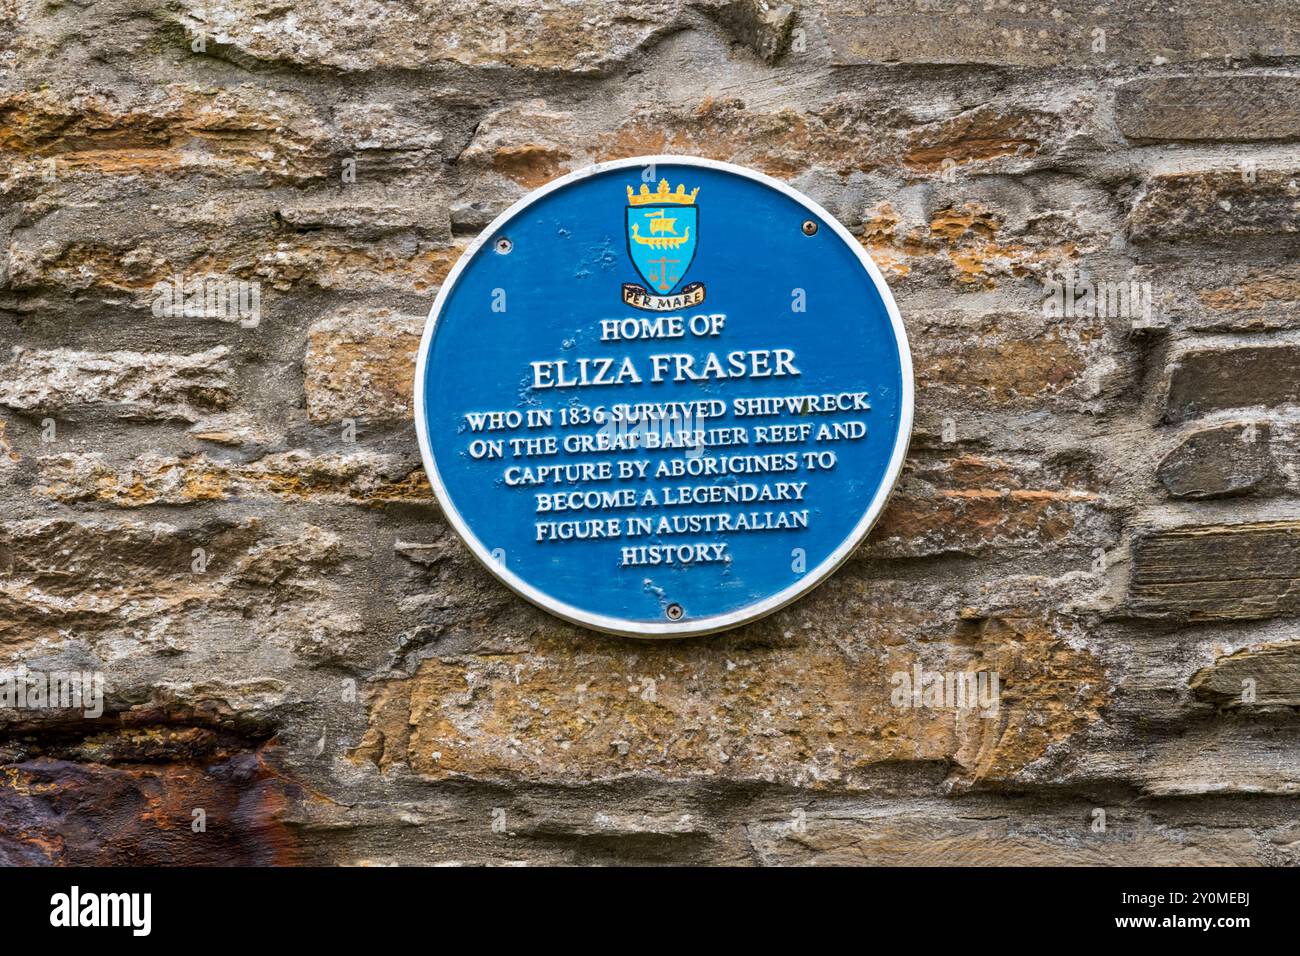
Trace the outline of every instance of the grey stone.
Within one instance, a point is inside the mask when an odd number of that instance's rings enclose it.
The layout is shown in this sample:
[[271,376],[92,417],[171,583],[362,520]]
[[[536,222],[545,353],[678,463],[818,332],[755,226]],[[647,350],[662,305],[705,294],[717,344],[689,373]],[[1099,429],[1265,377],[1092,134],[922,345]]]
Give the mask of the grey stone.
[[1233,422],[1232,423],[1198,430],[1187,437],[1161,461],[1156,475],[1172,497],[1198,499],[1243,495],[1263,491],[1277,476],[1277,465],[1270,448],[1271,430],[1268,422]]

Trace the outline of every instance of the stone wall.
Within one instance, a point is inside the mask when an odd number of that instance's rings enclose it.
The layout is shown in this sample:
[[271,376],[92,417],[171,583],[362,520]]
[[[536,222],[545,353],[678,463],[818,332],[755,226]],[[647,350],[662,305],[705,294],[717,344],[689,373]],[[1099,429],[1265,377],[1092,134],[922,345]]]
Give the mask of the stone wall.
[[[0,653],[6,668],[103,674],[105,714],[35,706],[0,711],[0,863],[471,862],[1286,864],[1300,858],[1300,639],[1300,26],[1291,0],[960,3],[955,0],[629,0],[299,0],[0,0]],[[565,626],[517,598],[478,567],[441,518],[421,468],[409,400],[417,338],[436,290],[463,248],[499,211],[532,188],[595,161],[659,151],[733,160],[792,183],[844,221],[886,272],[908,326],[917,374],[917,425],[908,464],[889,510],[856,558],[813,594],[763,622],[710,638],[648,644]],[[894,674],[995,670],[1002,690],[996,713],[896,705]],[[195,315],[159,308],[159,284],[207,277],[260,295],[258,313]],[[1045,308],[1069,281],[1108,292],[1065,314]]]

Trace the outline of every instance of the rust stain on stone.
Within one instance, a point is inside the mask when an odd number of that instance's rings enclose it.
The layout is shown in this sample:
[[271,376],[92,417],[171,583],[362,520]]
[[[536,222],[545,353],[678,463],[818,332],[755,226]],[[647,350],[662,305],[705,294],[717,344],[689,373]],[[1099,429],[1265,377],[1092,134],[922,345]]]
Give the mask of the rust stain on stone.
[[499,172],[526,188],[537,188],[570,171],[567,162],[573,157],[563,150],[536,143],[504,146],[497,150],[493,157],[493,167]]
[[923,226],[901,229],[901,218],[887,202],[867,214],[861,242],[881,268],[895,275],[905,275],[927,260],[939,262],[958,285],[986,289],[996,288],[998,277],[1025,277],[1041,269],[1077,258],[1079,250],[1075,242],[1013,242],[1002,238],[1004,224],[1002,218],[979,203],[969,202],[936,210]]
[[991,548],[1030,544],[1056,544],[1068,538],[1088,514],[1104,503],[1101,495],[1091,490],[1096,477],[1069,469],[1047,469],[984,456],[965,455],[942,459],[913,459],[908,462],[897,490],[861,552],[865,556],[916,556],[949,553],[981,554]]
[[942,168],[946,160],[958,166],[1010,156],[1032,157],[1041,149],[1041,136],[1059,126],[1059,119],[1053,115],[1039,112],[1006,112],[988,107],[969,111],[951,119],[905,134],[903,162],[909,168],[923,172],[933,172]]
[[929,173],[942,167],[946,159],[960,165],[985,162],[1007,156],[1033,156],[1041,149],[1041,139],[1060,126],[1059,117],[1038,111],[1003,111],[993,107],[980,108],[918,129],[897,129],[890,118],[882,128],[881,115],[846,100],[804,111],[788,108],[767,112],[751,110],[738,97],[706,97],[693,108],[644,109],[617,129],[600,135],[592,157],[602,161],[658,152],[681,153],[748,164],[774,176],[790,179],[813,167],[824,166],[842,175],[889,166]]
[[227,171],[249,169],[276,179],[299,181],[324,175],[328,166],[321,135],[297,128],[291,115],[280,115],[231,92],[212,93],[191,87],[169,86],[166,99],[145,108],[122,106],[109,97],[90,95],[61,99],[51,91],[22,92],[0,97],[0,152],[26,157],[37,163],[52,159],[68,168],[112,175],[202,171],[215,165]]
[[203,716],[141,711],[84,720],[79,715],[8,727],[0,739],[0,861],[7,865],[283,865],[303,862],[294,831],[285,823],[286,812],[304,798],[304,792],[278,768],[278,747],[267,733],[242,732],[205,723]]
[[896,624],[884,628],[887,636],[851,655],[823,640],[787,648],[694,642],[646,645],[623,642],[578,642],[562,636],[538,636],[520,653],[440,657],[424,661],[412,678],[379,682],[370,695],[370,728],[353,757],[385,768],[400,763],[431,779],[586,781],[641,775],[676,781],[705,778],[760,781],[814,788],[855,788],[870,766],[900,760],[951,764],[955,778],[969,782],[1011,778],[1097,718],[1107,698],[1106,679],[1097,659],[1067,643],[1073,625],[1049,618],[1006,618],[948,623],[927,647],[927,670],[999,671],[1003,698],[996,714],[895,705],[895,674],[909,671],[917,659]]
[[96,501],[127,508],[159,504],[187,504],[205,501],[271,497],[294,501],[337,501],[368,505],[396,503],[432,503],[433,493],[422,468],[370,453],[319,456],[300,451],[269,455],[247,463],[222,463],[202,454],[178,457],[147,455],[119,467],[98,454],[50,456],[40,459],[42,482],[34,489],[38,496],[65,503]]
[[1096,496],[1078,492],[1037,491],[1005,491],[984,489],[976,491],[941,491],[931,496],[919,496],[902,493],[894,495],[873,534],[873,551],[901,551],[905,553],[978,553],[996,545],[1028,542],[1055,543],[1065,538],[1075,526],[1077,519],[1071,508],[1075,503],[1095,501]]
[[309,418],[316,424],[336,423],[347,417],[375,418],[408,421],[412,416],[411,397],[417,352],[423,328],[423,318],[394,315],[390,310],[371,310],[363,312],[347,312],[313,326],[308,332],[308,346],[304,361],[304,387]]
[[1096,332],[1075,328],[1069,336],[1056,329],[1040,330],[1032,337],[1017,337],[1013,332],[1000,336],[991,329],[974,341],[964,341],[941,351],[943,341],[930,341],[917,345],[917,383],[922,388],[955,388],[979,395],[998,403],[1009,403],[1053,395],[1080,381],[1088,368],[1088,347]]
[[1206,307],[1218,310],[1239,311],[1258,309],[1280,304],[1285,305],[1300,302],[1300,268],[1272,272],[1262,271],[1253,273],[1238,284],[1199,290],[1197,296]]

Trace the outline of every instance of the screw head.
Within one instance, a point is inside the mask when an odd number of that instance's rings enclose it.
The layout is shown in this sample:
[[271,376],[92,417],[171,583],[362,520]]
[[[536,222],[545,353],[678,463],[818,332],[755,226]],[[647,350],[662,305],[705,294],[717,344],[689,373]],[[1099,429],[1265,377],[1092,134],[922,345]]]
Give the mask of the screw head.
[[817,223],[812,220],[806,220],[802,225],[802,230],[805,235],[811,236],[816,234],[819,228]]
[[508,254],[512,251],[513,245],[512,241],[507,237],[503,236],[496,240],[495,247],[496,253],[504,255]]
[[684,610],[679,604],[673,603],[668,605],[665,611],[667,617],[671,620],[676,621],[681,619],[684,615]]

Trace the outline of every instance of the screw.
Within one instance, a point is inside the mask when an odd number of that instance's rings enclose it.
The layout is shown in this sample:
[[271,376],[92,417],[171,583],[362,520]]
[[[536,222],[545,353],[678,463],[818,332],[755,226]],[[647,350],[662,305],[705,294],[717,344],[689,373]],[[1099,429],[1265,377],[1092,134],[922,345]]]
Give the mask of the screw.
[[669,619],[675,621],[680,620],[684,614],[684,609],[678,604],[674,603],[667,606],[666,610],[666,614]]
[[503,236],[498,239],[495,244],[496,253],[504,255],[508,254],[512,251],[513,245],[512,241],[508,238]]
[[818,224],[811,220],[806,220],[801,227],[805,235],[811,236],[816,234],[818,230]]

